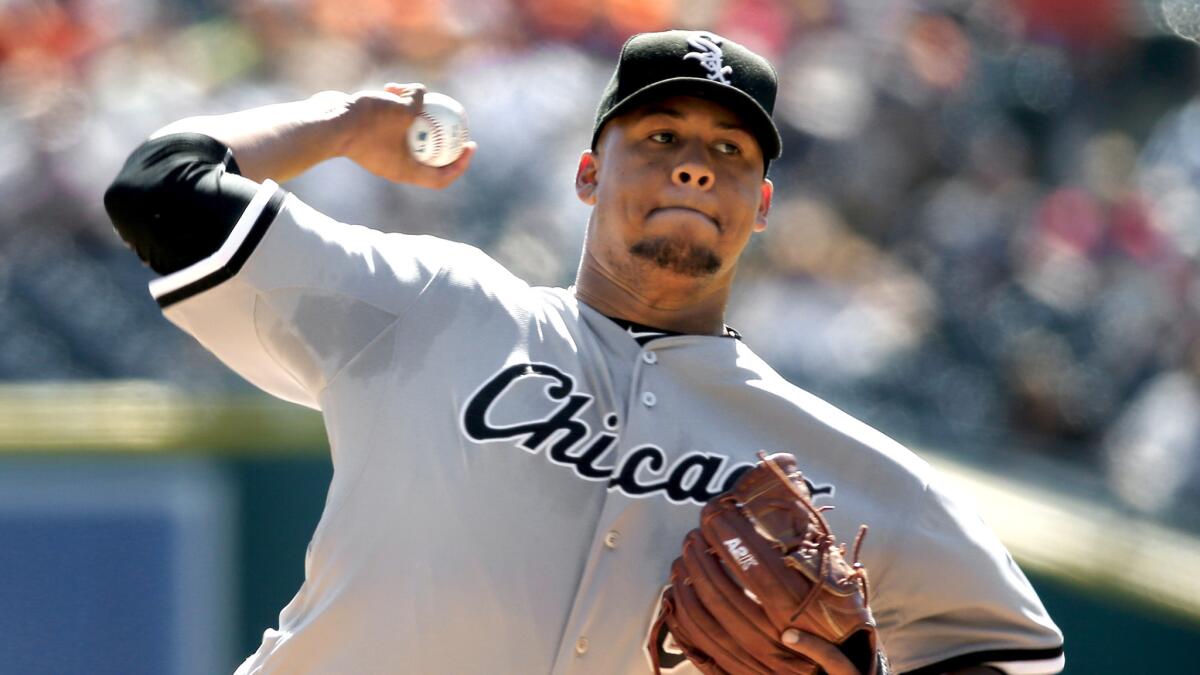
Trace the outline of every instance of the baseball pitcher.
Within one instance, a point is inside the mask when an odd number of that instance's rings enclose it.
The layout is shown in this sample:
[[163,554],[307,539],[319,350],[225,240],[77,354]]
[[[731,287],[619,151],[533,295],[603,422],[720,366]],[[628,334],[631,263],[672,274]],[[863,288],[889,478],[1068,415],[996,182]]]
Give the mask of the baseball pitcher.
[[[237,674],[550,673],[1057,673],[1063,665],[1062,635],[1001,543],[921,459],[888,438],[784,380],[752,352],[722,320],[740,255],[751,237],[767,228],[774,187],[766,175],[782,144],[771,116],[777,89],[776,72],[764,59],[737,43],[707,32],[671,31],[631,37],[599,102],[591,146],[579,159],[574,189],[592,209],[577,279],[570,288],[530,287],[476,248],[434,237],[384,233],[323,215],[278,185],[325,159],[342,156],[391,181],[441,189],[468,169],[474,145],[446,167],[422,165],[406,150],[407,132],[422,109],[423,87],[401,84],[353,94],[326,91],[305,100],[173,123],[136,148],[104,197],[117,232],[159,276],[149,289],[166,316],[245,378],[275,396],[323,411],[335,472],[305,563],[305,582]],[[845,548],[861,523],[871,534]]]

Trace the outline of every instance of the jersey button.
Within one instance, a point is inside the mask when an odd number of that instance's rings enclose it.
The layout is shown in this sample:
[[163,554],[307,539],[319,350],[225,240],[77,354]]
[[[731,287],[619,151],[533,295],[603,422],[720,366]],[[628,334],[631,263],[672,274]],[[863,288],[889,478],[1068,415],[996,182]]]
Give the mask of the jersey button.
[[642,353],[642,360],[647,364],[655,364],[657,361],[657,356],[655,352],[651,351],[647,351]]
[[641,396],[641,402],[647,407],[652,407],[656,404],[657,398],[654,393],[646,391]]
[[582,636],[577,639],[575,646],[575,650],[577,654],[581,655],[585,654],[588,650],[589,646],[589,642],[587,638]]
[[610,549],[616,549],[619,536],[619,532],[615,530],[611,530],[604,536],[604,545]]

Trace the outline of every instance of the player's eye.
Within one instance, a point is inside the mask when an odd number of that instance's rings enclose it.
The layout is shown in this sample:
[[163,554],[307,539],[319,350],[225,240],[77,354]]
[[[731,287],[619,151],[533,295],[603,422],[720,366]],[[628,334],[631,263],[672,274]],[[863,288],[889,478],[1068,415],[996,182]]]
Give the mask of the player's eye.
[[728,155],[737,155],[741,153],[741,148],[736,144],[729,142],[718,142],[714,146],[718,152]]
[[648,138],[655,143],[666,144],[672,143],[676,137],[672,132],[661,131],[650,134]]

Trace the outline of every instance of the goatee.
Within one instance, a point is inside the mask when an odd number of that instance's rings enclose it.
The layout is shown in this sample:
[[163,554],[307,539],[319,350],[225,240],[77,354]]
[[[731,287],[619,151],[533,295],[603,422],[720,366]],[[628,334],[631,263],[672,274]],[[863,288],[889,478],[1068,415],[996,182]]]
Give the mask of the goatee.
[[667,237],[653,237],[638,241],[630,247],[630,254],[649,261],[661,268],[685,276],[700,277],[711,276],[721,268],[722,260],[709,248],[675,238]]

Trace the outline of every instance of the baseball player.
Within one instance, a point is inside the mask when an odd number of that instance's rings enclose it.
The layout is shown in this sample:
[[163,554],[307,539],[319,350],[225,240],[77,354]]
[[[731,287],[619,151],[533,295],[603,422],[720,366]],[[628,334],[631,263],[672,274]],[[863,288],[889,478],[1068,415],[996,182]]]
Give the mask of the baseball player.
[[104,198],[121,237],[160,275],[149,287],[165,315],[245,378],[275,396],[323,411],[335,469],[323,515],[309,545],[303,585],[238,673],[603,673],[695,672],[666,635],[648,639],[659,599],[683,535],[695,525],[701,506],[733,484],[763,449],[793,453],[817,501],[838,498],[828,520],[838,532],[871,525],[861,556],[872,576],[871,604],[893,673],[1056,673],[1063,665],[1062,637],[1028,582],[998,540],[919,458],[889,439],[782,379],[722,322],[738,258],[751,236],[765,229],[774,189],[765,172],[782,148],[771,114],[777,88],[775,71],[760,55],[709,32],[672,31],[634,36],[626,43],[598,108],[591,147],[580,158],[574,186],[580,199],[593,207],[576,284],[569,288],[530,287],[474,247],[426,236],[387,234],[323,215],[277,184],[328,158],[342,155],[388,180],[441,188],[465,172],[475,147],[446,168],[421,166],[403,149],[406,130],[423,103],[419,84],[348,94],[325,92],[311,99],[171,124],[134,151]]

